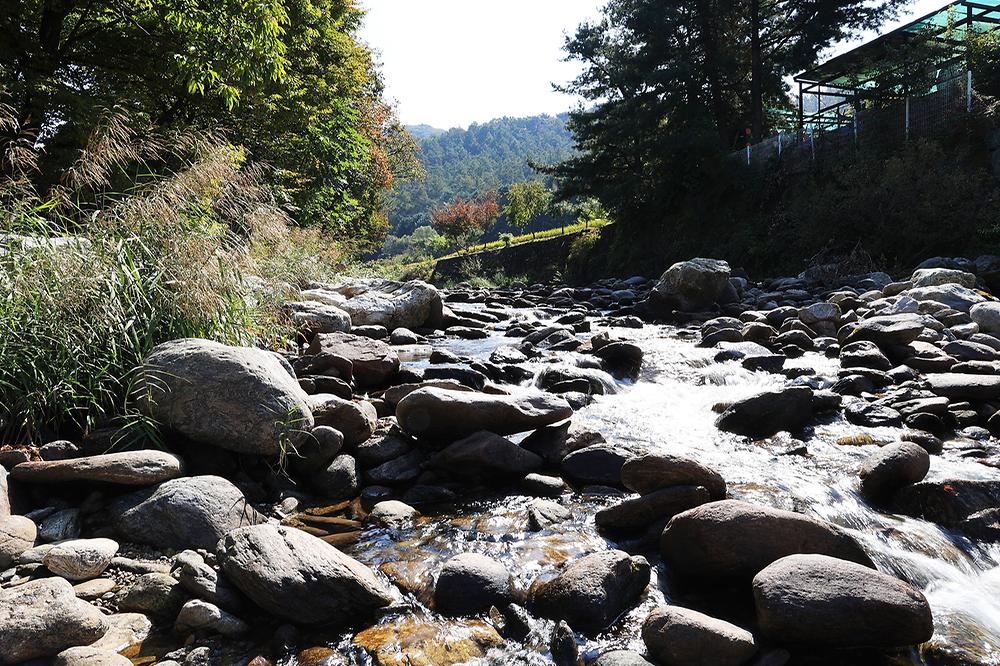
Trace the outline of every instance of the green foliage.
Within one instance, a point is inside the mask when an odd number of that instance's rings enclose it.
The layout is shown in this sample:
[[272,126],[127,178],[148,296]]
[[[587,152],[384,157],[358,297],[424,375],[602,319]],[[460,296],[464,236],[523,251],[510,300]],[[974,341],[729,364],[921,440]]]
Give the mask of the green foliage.
[[467,130],[457,129],[435,131],[431,128],[409,128],[421,134],[419,158],[426,173],[425,178],[403,183],[393,191],[389,215],[393,233],[398,236],[408,234],[418,227],[429,223],[431,210],[458,197],[469,197],[480,191],[489,190],[502,191],[511,184],[538,177],[528,161],[546,164],[562,161],[572,154],[572,139],[565,125],[566,116],[553,117],[544,115],[527,118],[502,118],[482,124],[473,124]]
[[420,226],[412,234],[402,237],[388,236],[383,247],[383,253],[388,256],[398,257],[401,262],[412,263],[422,261],[445,254],[451,247],[451,243],[431,226]]
[[506,202],[504,212],[510,225],[518,229],[523,229],[547,210],[552,200],[552,195],[539,180],[532,180],[513,184],[507,189]]
[[1000,30],[994,29],[982,33],[970,34],[966,42],[969,66],[973,73],[974,90],[982,94],[992,97],[1000,97]]

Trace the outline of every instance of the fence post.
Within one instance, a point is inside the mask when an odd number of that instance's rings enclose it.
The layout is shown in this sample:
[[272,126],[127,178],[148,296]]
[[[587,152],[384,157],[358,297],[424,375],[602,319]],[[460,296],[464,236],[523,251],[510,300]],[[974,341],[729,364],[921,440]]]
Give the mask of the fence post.
[[810,135],[811,157],[812,161],[815,161],[815,128],[813,127],[810,131]]
[[910,99],[908,95],[905,98],[905,140],[908,141],[910,136]]
[[782,149],[782,140],[783,134],[779,131],[777,138],[777,153],[779,158],[781,157]]
[[966,98],[967,106],[967,112],[972,112],[972,103],[973,99],[972,94],[972,70],[968,68],[967,73],[967,86],[966,84],[967,92]]

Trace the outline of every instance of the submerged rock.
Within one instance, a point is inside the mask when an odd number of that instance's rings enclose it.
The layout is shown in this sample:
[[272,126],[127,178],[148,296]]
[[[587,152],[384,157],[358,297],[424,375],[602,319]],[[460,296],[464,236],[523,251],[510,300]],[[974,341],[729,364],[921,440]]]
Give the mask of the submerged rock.
[[923,594],[902,581],[867,567],[823,555],[791,555],[775,562],[757,574],[752,583],[760,631],[769,639],[780,642],[848,647],[874,646],[885,647],[914,645],[928,641],[934,632],[931,610]]
[[353,645],[365,650],[375,666],[455,666],[486,657],[488,650],[503,645],[503,640],[493,627],[483,621],[461,621],[451,620],[444,622],[424,619],[411,615],[366,629],[354,636]]

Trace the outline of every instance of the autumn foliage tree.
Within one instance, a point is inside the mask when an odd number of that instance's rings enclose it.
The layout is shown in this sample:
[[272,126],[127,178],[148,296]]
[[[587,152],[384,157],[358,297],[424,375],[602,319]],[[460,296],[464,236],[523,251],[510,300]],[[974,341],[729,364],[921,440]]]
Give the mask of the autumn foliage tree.
[[459,197],[451,202],[433,210],[431,215],[433,227],[457,244],[469,240],[486,232],[498,220],[500,209],[496,192],[482,192],[469,199]]

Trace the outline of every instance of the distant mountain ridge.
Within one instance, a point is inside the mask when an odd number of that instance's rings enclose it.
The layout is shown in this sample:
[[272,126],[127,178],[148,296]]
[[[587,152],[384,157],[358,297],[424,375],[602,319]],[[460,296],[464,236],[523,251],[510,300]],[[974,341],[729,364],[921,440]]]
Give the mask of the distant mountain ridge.
[[479,191],[505,188],[513,183],[539,176],[528,165],[529,160],[539,163],[555,163],[568,158],[573,152],[573,140],[566,126],[567,114],[557,116],[543,115],[521,118],[504,117],[480,124],[473,124],[467,129],[455,128],[443,131],[425,124],[408,128],[417,140],[421,150],[417,157],[424,163],[426,177],[422,180],[400,184],[392,194],[389,210],[389,219],[393,235],[400,236],[411,234],[416,227],[430,224],[430,212],[437,206],[460,196],[468,197]]

